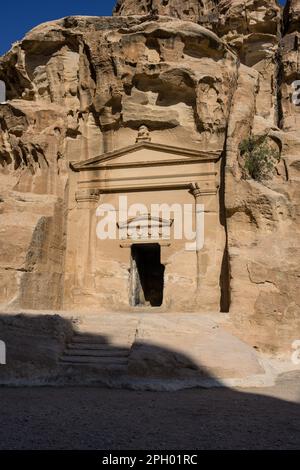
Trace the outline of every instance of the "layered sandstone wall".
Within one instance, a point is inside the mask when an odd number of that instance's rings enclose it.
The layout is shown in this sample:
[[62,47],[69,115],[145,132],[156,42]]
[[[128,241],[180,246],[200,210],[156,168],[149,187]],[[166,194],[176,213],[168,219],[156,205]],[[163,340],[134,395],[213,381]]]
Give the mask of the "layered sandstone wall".
[[[298,48],[295,41],[290,40],[290,27],[293,23],[293,1],[285,9],[286,24],[272,54],[269,55],[269,65],[263,60],[250,68],[240,67],[238,86],[229,122],[227,144],[226,190],[225,196],[227,215],[228,239],[231,279],[231,312],[237,329],[244,332],[243,337],[260,348],[269,350],[276,349],[288,350],[291,340],[300,329],[299,290],[299,271],[300,249],[299,222],[299,176],[297,168],[299,159],[298,147],[297,124],[300,109],[293,102],[293,83],[298,77]],[[268,134],[271,142],[275,143],[281,151],[281,161],[272,180],[262,184],[251,180],[243,181],[240,170],[238,143],[251,132],[256,135]],[[264,70],[271,78],[273,83],[272,114],[266,100],[272,96],[264,89],[263,96],[260,92]]]
[[227,34],[231,36],[241,36],[253,33],[260,33],[275,34],[278,28],[281,11],[281,9],[276,0],[205,0],[201,1],[197,0],[141,0],[137,2],[134,0],[118,0],[114,12],[114,16],[147,15],[162,15],[195,22],[201,24],[217,33],[220,36]]
[[[234,50],[240,61],[230,115],[227,123],[225,180],[224,187],[228,256],[225,260],[225,272],[228,259],[228,276],[231,317],[236,328],[248,341],[263,349],[288,349],[295,332],[300,330],[299,268],[300,252],[299,222],[298,127],[299,108],[293,102],[293,82],[299,78],[298,40],[300,3],[296,0],[288,1],[284,10],[274,1],[237,0],[198,2],[157,1],[133,3],[129,0],[119,0],[114,15],[165,15],[183,18],[188,15],[191,20],[213,31]],[[273,179],[263,184],[250,180],[243,179],[239,148],[240,141],[251,133],[257,135],[268,135],[272,145],[278,148],[282,157]]]
[[[63,308],[64,255],[67,235],[66,218],[69,162],[87,159],[134,142],[139,125],[146,124],[151,131],[153,141],[204,150],[222,151],[220,190],[220,230],[227,238],[226,247],[222,241],[216,249],[224,255],[220,267],[220,289],[223,293],[223,309],[227,306],[230,293],[231,325],[250,343],[264,350],[287,350],[300,329],[299,264],[300,259],[299,212],[299,147],[298,126],[300,110],[292,101],[293,82],[299,79],[299,1],[289,0],[284,12],[275,0],[243,0],[139,1],[118,1],[113,18],[71,17],[41,25],[30,32],[0,60],[0,78],[6,82],[8,103],[0,106],[0,187],[1,251],[6,255],[1,258],[0,274],[1,278],[0,304],[33,308]],[[268,134],[269,140],[282,154],[273,179],[263,183],[243,179],[239,143],[251,133],[257,135]]]
[[[0,302],[35,308],[40,304],[45,308],[57,308],[58,303],[52,299],[45,305],[46,292],[42,294],[39,288],[34,296],[25,280],[27,295],[14,297],[19,279],[30,277],[33,271],[39,273],[41,281],[47,271],[52,291],[62,292],[62,281],[64,270],[64,252],[67,228],[63,222],[67,205],[70,220],[77,216],[73,209],[76,201],[67,201],[69,161],[82,161],[135,143],[138,129],[145,124],[151,133],[152,142],[215,152],[221,154],[225,145],[227,125],[233,93],[237,79],[238,59],[227,45],[212,32],[194,23],[163,17],[155,19],[139,17],[131,18],[93,18],[75,17],[44,24],[34,29],[1,60],[0,77],[6,80],[8,103],[1,106],[1,147],[2,177],[7,188],[3,189],[3,201],[20,193],[24,198],[34,194],[42,200],[42,212],[49,213],[56,232],[51,235],[49,226],[37,219],[27,229],[28,244],[21,232],[16,234],[14,242],[8,235],[8,230],[13,230],[7,222],[8,212],[3,205],[3,242],[8,258],[3,266],[4,276],[8,273],[16,278],[9,294],[6,289]],[[29,272],[26,262],[29,240],[34,239],[38,233],[40,242],[49,248],[40,250],[39,260]],[[216,228],[216,250],[219,261],[215,267],[217,279],[225,244],[225,228],[220,224]],[[13,249],[7,243],[15,243],[21,248],[17,266],[12,265]],[[68,238],[70,248],[78,235],[69,229]],[[70,277],[78,276],[81,271],[81,264],[78,269],[71,266]],[[87,247],[91,242],[87,229],[85,241]],[[47,257],[47,250],[51,250],[54,256]]]

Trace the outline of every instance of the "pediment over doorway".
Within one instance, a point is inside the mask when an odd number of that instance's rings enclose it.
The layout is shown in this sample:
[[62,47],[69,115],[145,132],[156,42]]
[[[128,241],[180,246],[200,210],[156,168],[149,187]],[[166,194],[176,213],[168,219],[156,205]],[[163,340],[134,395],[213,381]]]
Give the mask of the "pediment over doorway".
[[89,171],[103,169],[107,169],[148,166],[167,165],[198,162],[200,161],[207,162],[217,161],[221,154],[221,150],[217,152],[202,151],[149,142],[141,142],[133,145],[104,154],[94,158],[79,162],[71,162],[70,165],[74,171]]

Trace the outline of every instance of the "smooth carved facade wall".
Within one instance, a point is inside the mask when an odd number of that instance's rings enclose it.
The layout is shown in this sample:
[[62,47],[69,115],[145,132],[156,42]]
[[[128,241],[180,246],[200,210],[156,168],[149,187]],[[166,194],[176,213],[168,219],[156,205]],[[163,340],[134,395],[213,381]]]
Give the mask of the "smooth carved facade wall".
[[[114,311],[132,310],[133,269],[132,246],[155,244],[160,246],[161,263],[164,267],[163,311],[216,311],[220,310],[221,286],[221,268],[225,247],[225,231],[220,222],[219,197],[220,165],[220,155],[208,152],[202,152],[147,142],[140,143],[85,161],[71,164],[67,250],[65,272],[64,309],[92,309]],[[190,242],[185,239],[177,239],[176,228],[184,205],[191,208],[194,230],[196,218],[196,204],[203,208],[204,247],[190,251],[185,244]],[[102,240],[97,236],[97,224],[104,218],[97,215],[97,208],[104,203],[116,209],[116,219],[113,224],[118,238]],[[126,197],[128,208],[136,203],[145,205],[145,214],[136,213],[134,222],[129,214],[119,213],[119,196]],[[173,209],[166,218],[151,219],[151,208],[153,204],[166,204]],[[132,234],[131,227],[137,220],[140,230]],[[166,237],[163,228],[168,224],[171,233]],[[151,239],[151,229],[156,230],[156,239]],[[146,302],[144,306],[149,309],[150,304]],[[121,235],[118,228],[123,228]]]

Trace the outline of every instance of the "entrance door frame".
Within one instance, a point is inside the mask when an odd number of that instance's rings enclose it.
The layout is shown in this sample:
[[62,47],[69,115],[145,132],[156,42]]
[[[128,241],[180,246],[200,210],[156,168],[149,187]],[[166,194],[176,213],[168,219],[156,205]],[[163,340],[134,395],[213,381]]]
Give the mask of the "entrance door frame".
[[[131,256],[130,279],[130,303],[132,307],[150,307],[146,304],[147,300],[151,304],[151,308],[158,308],[163,305],[164,293],[164,278],[165,266],[162,262],[161,252],[161,248],[160,244],[154,241],[151,243],[140,243],[131,245]],[[153,302],[155,298],[149,291],[149,273],[154,282],[150,281],[151,291],[154,287],[156,293],[157,292],[156,288],[158,287],[157,282],[159,279],[159,298],[161,297],[161,304],[153,305]],[[150,261],[150,265],[147,270],[147,265],[142,268],[140,260],[144,258],[148,247],[157,252],[152,254],[152,258],[150,260],[148,255],[148,261]],[[156,261],[159,262],[157,265],[153,264],[153,259],[157,257]],[[149,267],[153,269],[151,273]],[[156,272],[156,268],[160,270]]]
[[[165,248],[171,247],[171,240],[155,240],[147,239],[145,240],[130,240],[124,241],[120,243],[120,247],[129,249],[129,269],[132,270],[132,258],[131,254],[133,245],[142,245],[151,244],[151,245],[155,244],[160,246],[161,260],[161,264],[165,266],[167,265],[167,259],[166,252]],[[137,308],[146,308],[146,307],[134,305],[132,297],[133,286],[131,285],[132,279],[130,276],[129,299],[130,306]],[[150,307],[153,308],[162,308],[164,305],[164,299],[161,307]]]

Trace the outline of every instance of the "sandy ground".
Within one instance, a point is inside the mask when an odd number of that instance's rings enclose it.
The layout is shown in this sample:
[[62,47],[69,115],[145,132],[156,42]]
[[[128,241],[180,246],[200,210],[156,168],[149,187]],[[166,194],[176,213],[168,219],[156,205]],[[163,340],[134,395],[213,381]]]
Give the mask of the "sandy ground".
[[130,449],[153,450],[163,449],[170,450],[180,449],[191,450],[214,449],[300,449],[300,372],[283,375],[274,388],[242,390],[222,389],[196,389],[170,393],[164,392],[141,392],[125,390],[110,390],[99,388],[0,388],[0,449],[80,449],[125,450]]

